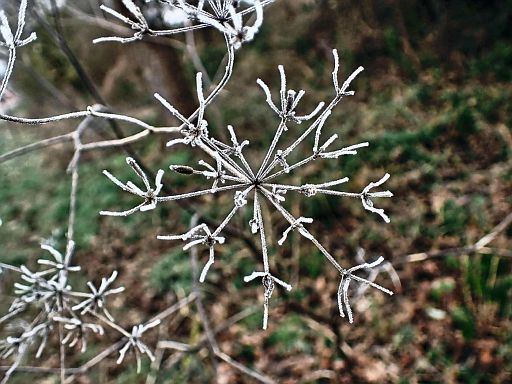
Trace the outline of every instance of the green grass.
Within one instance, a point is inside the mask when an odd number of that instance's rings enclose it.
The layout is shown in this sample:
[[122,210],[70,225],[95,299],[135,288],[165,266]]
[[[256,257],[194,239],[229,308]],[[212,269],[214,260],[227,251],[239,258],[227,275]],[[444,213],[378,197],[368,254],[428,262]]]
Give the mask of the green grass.
[[299,315],[288,315],[279,325],[277,329],[274,331],[266,338],[265,343],[267,347],[275,347],[281,354],[286,355],[294,353],[306,353],[308,354],[312,352],[312,346],[307,342],[307,338],[309,331],[307,326]]
[[181,290],[188,292],[190,291],[192,278],[190,259],[188,252],[183,251],[179,245],[176,249],[167,254],[161,256],[159,261],[155,263],[151,273],[150,280],[151,286],[161,293],[171,292]]

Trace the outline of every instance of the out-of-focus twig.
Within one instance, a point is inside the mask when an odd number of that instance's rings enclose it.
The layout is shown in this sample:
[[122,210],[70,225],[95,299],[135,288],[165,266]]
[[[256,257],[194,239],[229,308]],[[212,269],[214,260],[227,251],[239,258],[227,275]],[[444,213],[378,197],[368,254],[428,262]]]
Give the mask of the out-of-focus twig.
[[407,263],[424,261],[424,260],[444,257],[449,255],[454,256],[460,256],[473,253],[493,254],[497,256],[508,258],[512,258],[512,250],[487,247],[491,242],[512,224],[512,213],[509,213],[499,224],[494,227],[492,231],[485,235],[472,245],[464,247],[457,247],[418,253],[410,254],[399,258],[393,262],[393,266],[399,266]]

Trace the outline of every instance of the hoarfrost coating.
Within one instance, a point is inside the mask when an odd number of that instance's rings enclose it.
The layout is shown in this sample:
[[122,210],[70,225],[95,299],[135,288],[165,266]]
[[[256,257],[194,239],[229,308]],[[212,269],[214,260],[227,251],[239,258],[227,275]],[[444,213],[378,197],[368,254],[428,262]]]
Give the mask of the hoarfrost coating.
[[[264,289],[264,309],[263,328],[267,329],[270,298],[274,290],[274,281],[288,290],[292,287],[272,274],[268,257],[267,233],[261,207],[262,201],[269,203],[289,224],[278,243],[283,245],[289,232],[294,229],[305,238],[313,243],[325,257],[340,272],[340,289],[338,293],[340,316],[345,317],[344,304],[350,323],[353,319],[348,296],[349,283],[353,280],[370,286],[391,295],[391,291],[354,274],[358,270],[375,268],[383,261],[382,257],[373,263],[366,263],[347,269],[343,268],[336,260],[303,225],[312,223],[312,218],[295,218],[284,206],[287,193],[298,193],[310,198],[318,194],[323,194],[360,199],[365,210],[378,214],[386,223],[390,221],[383,209],[375,208],[373,199],[392,197],[391,191],[373,191],[390,178],[386,173],[379,181],[369,183],[360,193],[340,191],[336,187],[349,181],[347,177],[318,184],[291,185],[279,183],[279,176],[287,174],[320,159],[336,159],[341,156],[356,155],[358,150],[368,146],[367,142],[336,149],[329,149],[336,144],[338,138],[335,134],[322,143],[322,129],[333,110],[343,98],[354,94],[349,88],[352,82],[361,71],[362,67],[357,68],[340,87],[338,82],[339,60],[337,51],[333,50],[335,67],[333,73],[334,97],[329,103],[320,102],[313,112],[300,116],[295,112],[305,92],[287,89],[287,80],[284,66],[278,66],[281,79],[280,86],[280,109],[274,104],[270,87],[258,78],[267,103],[280,119],[272,141],[260,165],[254,168],[249,164],[232,126],[228,127],[232,143],[225,143],[215,137],[205,128],[209,125],[205,117],[205,102],[201,73],[197,74],[196,81],[199,104],[196,124],[185,117],[167,100],[158,94],[154,95],[163,106],[183,124],[182,138],[172,139],[167,146],[182,145],[201,148],[217,165],[213,166],[202,160],[198,161],[207,171],[198,171],[191,166],[171,165],[169,169],[182,174],[203,176],[205,182],[214,179],[212,187],[179,195],[155,196],[155,203],[180,200],[211,194],[233,193],[233,208],[215,229],[211,229],[204,223],[192,229],[184,235],[159,235],[160,240],[186,241],[185,250],[193,246],[207,245],[210,257],[199,279],[204,282],[208,272],[215,263],[215,249],[226,241],[225,236],[219,236],[234,216],[253,199],[253,218],[248,225],[250,232],[259,236],[262,256],[262,270],[256,270],[244,280],[249,282],[260,276]],[[290,124],[302,125],[304,123],[310,124],[291,145],[279,149],[284,134],[289,131]],[[286,160],[310,137],[314,137],[314,143],[310,151],[310,156],[290,165]],[[147,201],[147,197],[142,192],[138,194],[144,199],[138,207],[124,212],[120,215],[136,213]],[[134,194],[127,186],[120,182],[116,184],[123,190]],[[249,146],[248,141],[243,141],[244,146]]]
[[[102,277],[99,284],[91,281],[80,287],[69,277],[83,272],[80,266],[72,264],[75,253],[75,234],[80,161],[82,153],[99,149],[121,147],[144,140],[151,134],[165,135],[168,140],[167,147],[171,152],[177,146],[196,147],[206,156],[191,165],[169,165],[170,174],[197,176],[204,181],[206,187],[181,194],[167,194],[163,169],[150,177],[144,166],[132,155],[125,160],[137,178],[124,182],[107,170],[103,171],[108,181],[139,200],[137,205],[117,212],[106,207],[99,214],[107,216],[126,216],[136,214],[148,214],[160,204],[208,195],[229,194],[231,203],[226,209],[228,213],[217,222],[199,223],[183,234],[161,234],[157,238],[167,241],[184,241],[184,251],[207,247],[209,257],[197,279],[203,283],[215,266],[218,249],[230,240],[227,228],[233,218],[246,210],[251,210],[251,219],[246,224],[247,233],[254,235],[260,242],[261,264],[244,278],[245,283],[261,280],[263,292],[263,329],[268,327],[271,299],[276,287],[289,291],[293,288],[270,267],[268,237],[274,234],[262,215],[270,210],[261,208],[265,205],[281,215],[288,225],[277,240],[278,246],[284,246],[291,231],[295,232],[314,245],[339,273],[339,289],[336,297],[340,315],[354,322],[349,293],[350,283],[355,282],[362,287],[371,287],[390,295],[391,291],[374,282],[377,273],[386,265],[381,256],[372,262],[362,262],[355,267],[345,268],[308,229],[314,218],[292,215],[286,206],[288,194],[292,194],[309,199],[319,194],[351,198],[379,219],[389,223],[389,218],[382,208],[377,208],[378,199],[392,197],[391,191],[380,189],[390,176],[386,173],[378,180],[372,181],[360,192],[346,192],[338,188],[350,181],[345,176],[319,183],[291,184],[281,181],[284,176],[298,172],[309,163],[356,155],[370,145],[367,141],[346,146],[339,144],[338,133],[325,138],[323,129],[331,117],[333,109],[346,97],[353,96],[352,83],[363,70],[360,66],[339,85],[340,62],[337,50],[332,51],[334,63],[332,78],[334,91],[331,101],[319,101],[313,110],[301,112],[301,102],[306,96],[306,91],[289,89],[284,66],[278,66],[280,81],[277,93],[260,78],[256,82],[262,90],[262,100],[279,120],[269,147],[260,155],[260,163],[252,164],[245,155],[250,148],[249,141],[239,136],[232,125],[227,125],[228,141],[224,141],[209,129],[207,110],[213,101],[228,84],[233,72],[237,52],[257,37],[263,25],[265,8],[274,0],[235,1],[231,0],[201,0],[193,2],[182,0],[147,1],[163,9],[169,20],[170,30],[153,29],[144,9],[131,0],[122,0],[123,9],[118,11],[106,4],[100,6],[107,17],[129,27],[130,36],[108,36],[96,38],[93,43],[132,43],[149,37],[171,36],[210,27],[224,37],[227,58],[224,73],[216,85],[204,87],[205,74],[199,70],[196,76],[197,109],[189,116],[184,115],[160,94],[155,93],[155,107],[164,108],[180,122],[178,127],[156,127],[135,117],[115,113],[105,106],[93,105],[78,111],[42,118],[27,118],[1,114],[0,119],[13,123],[38,125],[62,121],[80,121],[69,133],[40,141],[0,155],[0,162],[58,143],[70,143],[73,147],[73,157],[68,167],[71,183],[66,242],[63,252],[45,242],[41,247],[46,256],[37,260],[38,270],[0,263],[0,271],[17,274],[20,280],[14,284],[15,297],[7,314],[0,318],[0,323],[9,323],[11,335],[0,342],[0,357],[14,359],[1,382],[6,383],[28,354],[31,346],[37,346],[36,358],[46,349],[48,337],[59,336],[61,383],[71,374],[65,365],[65,349],[79,346],[83,353],[87,347],[87,335],[103,336],[108,330],[118,333],[121,339],[106,350],[119,353],[117,363],[122,363],[130,352],[134,353],[139,371],[143,355],[154,361],[155,355],[144,337],[177,309],[201,298],[196,292],[152,318],[126,329],[118,324],[109,309],[109,300],[125,290],[117,284],[118,272],[113,270],[109,277]],[[9,52],[0,89],[0,98],[4,94],[14,69],[18,50],[30,43],[37,44],[35,32],[25,32],[28,0],[20,0],[17,16],[17,27],[13,28],[4,12],[0,11],[0,46]],[[93,119],[103,119],[132,125],[138,129],[137,133],[116,139],[85,143],[81,141]],[[267,377],[236,362],[220,351],[210,334],[208,338],[216,355],[244,373],[263,382],[273,382]],[[283,146],[283,138],[299,129],[299,135]],[[180,342],[166,341],[167,345],[188,349]],[[368,279],[355,274],[365,270],[370,271]],[[95,357],[86,366],[97,364],[102,359]],[[209,329],[207,321],[202,315],[203,328]],[[38,315],[26,321],[33,309]],[[61,3],[57,1],[54,11],[58,12]]]

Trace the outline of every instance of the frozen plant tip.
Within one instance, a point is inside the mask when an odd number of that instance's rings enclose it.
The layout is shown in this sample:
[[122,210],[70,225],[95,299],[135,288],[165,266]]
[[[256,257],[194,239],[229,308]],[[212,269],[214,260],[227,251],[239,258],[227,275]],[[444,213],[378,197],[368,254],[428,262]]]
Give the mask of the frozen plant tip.
[[[306,93],[303,89],[298,92],[291,89],[287,90],[287,83],[285,71],[283,66],[279,64],[278,68],[281,80],[280,99],[280,109],[273,103],[271,92],[267,84],[260,79],[256,80],[266,95],[266,101],[273,111],[285,121],[290,120],[298,124],[311,119],[318,114],[325,104],[324,102],[320,102],[314,110],[309,114],[301,116],[296,115],[296,109],[300,101]],[[283,129],[288,129],[285,125]]]
[[[105,5],[100,6],[102,10],[125,24],[136,31],[131,37],[103,37],[95,39],[93,43],[111,42],[130,43],[141,39],[145,36],[167,36],[208,27],[212,27],[225,35],[230,45],[235,49],[239,49],[244,43],[252,41],[263,23],[263,6],[275,0],[255,0],[253,6],[243,10],[238,10],[240,1],[224,0],[220,1],[216,0],[193,2],[183,0],[163,1],[169,4],[171,11],[180,11],[188,21],[187,26],[166,30],[157,30],[150,27],[141,9],[131,0],[121,0],[124,6],[131,15],[128,17]],[[252,26],[244,25],[243,16],[248,13],[255,13],[255,20]]]
[[262,283],[264,288],[264,311],[263,324],[262,329],[266,330],[268,325],[269,303],[271,297],[273,293],[275,286],[274,282],[282,286],[288,291],[292,291],[292,286],[266,272],[254,272],[250,275],[243,278],[245,282],[249,282],[259,277],[263,278],[262,279]]
[[20,6],[18,16],[18,22],[16,31],[13,33],[6,16],[4,11],[0,9],[0,32],[4,41],[0,43],[0,45],[12,49],[26,45],[35,40],[37,36],[35,32],[32,32],[27,38],[23,39],[20,37],[23,33],[25,25],[25,19],[27,7],[27,0],[22,0]]
[[65,293],[71,289],[67,282],[67,277],[60,273],[49,278],[44,275],[48,274],[44,272],[33,272],[24,266],[21,266],[21,277],[23,283],[18,282],[14,283],[14,292],[18,297],[12,304],[10,308],[10,312],[25,308],[29,304],[40,304],[48,311],[55,307],[60,309],[63,305],[62,298]]
[[283,236],[281,238],[278,242],[279,245],[283,245],[287,238],[288,234],[292,231],[297,229],[300,233],[302,235],[308,239],[310,235],[308,231],[304,228],[303,224],[306,223],[310,224],[313,223],[313,219],[311,218],[300,217],[283,232]]
[[379,214],[386,223],[389,223],[390,221],[389,217],[385,214],[383,209],[378,209],[374,207],[374,204],[371,198],[379,197],[380,198],[384,197],[388,198],[394,196],[390,191],[374,192],[370,192],[373,188],[378,187],[384,183],[389,179],[390,175],[386,173],[380,180],[376,182],[372,182],[362,191],[361,198],[364,208],[372,212]]
[[218,29],[229,35],[230,42],[236,50],[238,49],[245,43],[253,40],[255,36],[262,24],[263,20],[263,9],[259,0],[255,0],[254,5],[255,3],[256,18],[254,24],[251,26],[243,25],[242,15],[241,13],[237,13],[232,4],[228,5],[229,12],[232,24],[227,22],[221,27]]
[[4,10],[0,10],[0,31],[3,41],[0,41],[0,46],[8,48],[9,52],[8,61],[4,73],[4,77],[0,86],[0,100],[1,100],[13,71],[16,58],[16,49],[24,46],[36,40],[37,36],[35,32],[33,32],[26,38],[22,40],[22,35],[24,31],[27,6],[27,0],[21,0],[18,15],[17,27],[15,33],[11,28]]
[[64,318],[57,316],[53,318],[54,321],[62,323],[67,333],[64,337],[61,342],[62,344],[67,345],[71,348],[75,347],[78,343],[82,343],[81,344],[80,352],[83,353],[87,350],[87,333],[91,332],[95,334],[102,335],[104,334],[104,330],[102,326],[92,323],[84,323],[81,319],[77,318]]
[[136,21],[134,21],[111,8],[104,5],[99,6],[102,10],[126,24],[132,29],[136,31],[132,37],[125,38],[117,37],[104,37],[93,40],[93,43],[98,43],[111,41],[112,42],[129,43],[137,40],[141,40],[146,33],[151,34],[151,31],[145,18],[142,13],[141,9],[131,0],[121,0],[126,9],[130,12],[131,16]]
[[196,78],[196,86],[199,103],[197,123],[193,124],[190,120],[185,117],[163,97],[156,92],[154,95],[156,99],[183,124],[184,128],[181,129],[181,133],[183,134],[184,138],[175,139],[168,142],[166,146],[170,147],[177,144],[191,145],[192,147],[203,144],[203,140],[208,139],[208,122],[203,119],[206,106],[206,101],[203,94],[202,73],[198,72]]
[[74,251],[75,244],[74,241],[69,241],[66,251],[65,257],[61,253],[51,246],[46,244],[42,244],[41,247],[42,249],[47,251],[54,257],[55,261],[44,259],[38,259],[38,264],[43,265],[50,268],[42,272],[44,274],[59,272],[59,273],[76,272],[80,271],[80,266],[70,266],[69,264]]
[[114,271],[109,278],[102,278],[100,286],[97,289],[92,282],[88,282],[87,284],[91,292],[83,296],[86,298],[82,302],[76,305],[72,309],[75,311],[81,311],[82,314],[85,314],[89,311],[101,310],[110,321],[114,320],[113,316],[111,315],[106,306],[106,301],[109,296],[123,292],[125,287],[111,288],[110,287],[114,282],[117,277],[117,271]]
[[[207,274],[211,266],[215,262],[214,248],[216,244],[222,244],[225,242],[225,238],[217,235],[220,231],[218,228],[213,234],[205,223],[193,228],[183,235],[160,236],[156,237],[161,240],[178,240],[189,241],[183,248],[184,252],[192,247],[199,244],[203,244],[209,246],[209,259],[200,276],[200,281],[204,282]],[[204,235],[198,234],[203,231]]]
[[0,358],[4,359],[14,354],[18,356],[23,356],[28,348],[35,343],[37,339],[40,339],[39,345],[36,354],[36,359],[41,356],[46,344],[48,333],[48,323],[44,323],[31,327],[27,324],[19,324],[18,328],[22,328],[22,333],[18,336],[10,336],[5,339],[7,340],[0,341]]
[[[348,291],[351,281],[355,280],[362,284],[366,284],[389,295],[393,295],[393,292],[373,282],[355,275],[354,272],[363,269],[373,269],[384,261],[384,257],[379,257],[374,263],[364,263],[341,272],[342,277],[339,285],[337,297],[338,297],[338,305],[341,318],[347,316],[350,323],[353,323],[353,313],[350,304]],[[345,306],[346,314],[343,309]]]
[[119,351],[119,356],[116,364],[122,363],[128,351],[131,350],[135,353],[137,365],[137,373],[140,373],[141,369],[141,354],[146,354],[152,362],[155,358],[154,355],[146,344],[142,341],[142,337],[145,332],[149,329],[153,328],[160,324],[160,320],[156,320],[150,323],[138,325],[133,327],[131,334],[127,338],[127,340],[123,347]]
[[162,178],[164,174],[164,170],[159,170],[156,176],[155,183],[155,188],[151,187],[149,180],[145,173],[133,158],[129,157],[126,160],[127,163],[142,180],[146,190],[144,191],[137,186],[133,182],[129,181],[125,184],[123,183],[109,172],[104,169],[103,174],[109,178],[112,182],[123,190],[132,194],[143,198],[144,200],[141,204],[131,209],[121,212],[101,211],[99,214],[109,216],[128,216],[140,210],[142,212],[151,210],[155,208],[157,203],[157,197],[161,191],[163,186],[162,182]]
[[[384,273],[388,275],[396,288],[401,290],[401,283],[400,278],[397,272],[389,261],[383,261],[378,265],[371,268],[366,268],[365,271],[368,275],[364,278],[370,282],[374,282],[380,274]],[[368,284],[360,284],[356,292],[353,296],[353,299],[358,299],[362,297],[369,288],[372,286]],[[358,248],[356,255],[356,260],[361,264],[365,264],[365,252],[363,248]]]

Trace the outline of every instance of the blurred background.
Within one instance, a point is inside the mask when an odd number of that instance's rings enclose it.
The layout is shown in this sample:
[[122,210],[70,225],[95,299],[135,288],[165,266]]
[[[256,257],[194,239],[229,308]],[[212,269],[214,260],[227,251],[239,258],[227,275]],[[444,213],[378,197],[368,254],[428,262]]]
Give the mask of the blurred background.
[[[240,138],[252,141],[247,153],[253,165],[259,163],[279,123],[269,109],[255,79],[262,78],[277,93],[279,82],[277,64],[285,64],[290,88],[307,90],[301,110],[308,111],[320,101],[332,98],[332,47],[341,52],[341,79],[361,65],[366,69],[351,86],[357,93],[338,105],[325,127],[325,135],[336,132],[346,145],[369,141],[371,147],[358,151],[360,155],[312,165],[288,178],[295,184],[350,177],[345,189],[356,192],[388,171],[392,176],[386,185],[396,196],[375,202],[391,216],[390,225],[362,208],[358,201],[320,196],[288,196],[287,206],[295,215],[315,218],[310,230],[345,268],[358,264],[358,248],[364,248],[366,261],[382,255],[390,263],[375,281],[397,292],[392,298],[375,291],[353,292],[354,325],[339,317],[336,297],[340,277],[313,246],[293,233],[282,248],[276,241],[287,226],[280,215],[266,208],[272,232],[271,262],[278,275],[295,286],[289,294],[276,289],[271,306],[269,330],[261,331],[262,291],[258,284],[243,284],[243,276],[253,271],[261,258],[242,240],[232,237],[220,251],[203,288],[207,311],[214,326],[249,307],[248,316],[217,335],[221,349],[239,361],[285,383],[504,383],[512,381],[512,226],[503,225],[484,249],[472,247],[512,213],[512,1],[442,0],[279,0],[265,9],[265,21],[254,41],[239,50],[231,83],[207,113],[212,133],[226,140],[226,124],[233,124]],[[28,16],[31,29],[38,32],[38,41],[20,50],[14,76],[0,109],[21,116],[49,116],[101,103],[156,125],[177,123],[151,96],[155,91],[164,95],[185,115],[197,107],[194,91],[195,72],[191,36],[148,40],[127,45],[90,43],[96,37],[131,33],[102,14],[97,1],[69,0],[52,3],[39,0]],[[116,318],[128,325],[148,318],[191,292],[191,262],[178,243],[156,241],[156,234],[181,233],[188,228],[192,212],[219,219],[231,209],[231,196],[221,194],[193,200],[191,205],[161,204],[156,210],[122,219],[99,217],[99,210],[123,210],[136,204],[100,174],[106,168],[123,180],[134,180],[132,172],[125,164],[126,150],[86,152],[80,167],[76,261],[83,266],[84,279],[95,281],[117,269],[127,292],[111,303]],[[73,153],[71,145],[61,144],[0,164],[0,261],[19,265],[35,263],[42,239],[65,245],[70,183],[65,171]],[[150,170],[167,169],[164,181],[181,192],[201,187],[200,181],[169,172],[169,164],[195,165],[201,154],[184,147],[165,148],[166,137],[151,137],[130,147]],[[170,351],[163,355],[158,383],[211,383],[214,377],[207,350],[177,359]],[[43,126],[0,125],[0,153],[75,129],[73,121]],[[206,29],[193,34],[198,55],[210,77],[215,81],[225,53],[221,35]],[[145,383],[133,365],[116,366],[114,357],[77,379],[80,383]],[[175,339],[192,344],[203,334],[197,312],[184,309],[160,330]],[[220,362],[217,371],[218,383],[249,383],[253,381]],[[154,26],[164,28],[173,18],[154,4],[146,10]],[[97,120],[88,140],[113,138],[111,125]],[[1,313],[10,303],[13,276],[2,274]],[[53,377],[18,374],[12,383],[53,382]],[[78,364],[101,350],[99,341],[83,356],[69,357]],[[58,356],[47,354],[37,365],[58,364]],[[232,224],[246,231],[248,217],[237,217]],[[302,125],[289,130],[288,139],[299,135]],[[134,128],[120,124],[115,128],[128,135]],[[0,4],[12,16],[11,1]],[[200,263],[206,261],[206,250],[200,250]],[[108,3],[122,11],[120,1]]]

